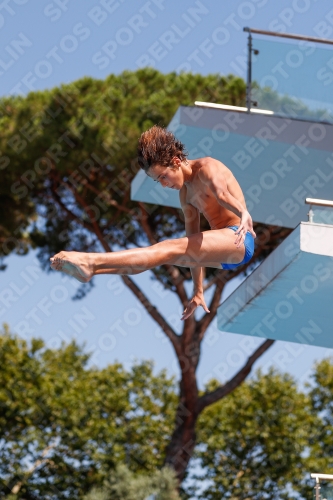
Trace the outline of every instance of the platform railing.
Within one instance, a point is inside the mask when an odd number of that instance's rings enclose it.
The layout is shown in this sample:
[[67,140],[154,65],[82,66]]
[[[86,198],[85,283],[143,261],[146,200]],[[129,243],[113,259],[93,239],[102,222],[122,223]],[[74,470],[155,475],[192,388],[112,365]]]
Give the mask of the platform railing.
[[[333,40],[329,39],[269,31],[246,27],[242,29],[248,33],[246,107],[249,113],[253,107],[272,110],[277,115],[331,123],[333,122],[333,109],[332,50]],[[290,43],[272,40],[271,38],[289,39]],[[253,39],[253,35],[260,36]]]
[[306,198],[305,201],[306,204],[310,205],[308,214],[308,222],[313,223],[319,223],[324,224],[333,225],[333,201],[329,200],[318,199],[310,198]]
[[311,473],[311,478],[315,479],[316,483],[314,489],[314,500],[333,500],[333,474]]

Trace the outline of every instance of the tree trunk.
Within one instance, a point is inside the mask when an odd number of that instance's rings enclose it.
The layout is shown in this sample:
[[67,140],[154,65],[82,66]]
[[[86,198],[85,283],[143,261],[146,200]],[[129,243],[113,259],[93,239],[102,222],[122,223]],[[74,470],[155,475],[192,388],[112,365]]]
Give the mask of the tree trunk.
[[[180,401],[177,408],[175,426],[171,439],[166,451],[165,465],[168,465],[174,469],[178,480],[180,484],[184,478],[188,465],[193,453],[196,443],[196,434],[195,430],[198,417],[203,410],[208,406],[224,398],[239,386],[244,381],[251,371],[254,364],[261,355],[269,349],[275,340],[266,340],[260,345],[248,359],[244,366],[227,382],[212,392],[199,396],[196,379],[196,368],[200,357],[195,355],[197,353],[198,341],[192,341],[192,349],[184,349],[183,343],[183,352],[181,359],[182,377],[180,385]],[[184,351],[188,353],[186,357]]]
[[198,416],[196,406],[197,408],[198,396],[191,399],[195,400],[195,408],[189,408],[185,401],[184,394],[181,394],[180,401],[177,408],[175,426],[171,439],[166,451],[165,465],[168,465],[174,469],[179,483],[183,480],[196,443],[196,433],[195,431],[197,418]]

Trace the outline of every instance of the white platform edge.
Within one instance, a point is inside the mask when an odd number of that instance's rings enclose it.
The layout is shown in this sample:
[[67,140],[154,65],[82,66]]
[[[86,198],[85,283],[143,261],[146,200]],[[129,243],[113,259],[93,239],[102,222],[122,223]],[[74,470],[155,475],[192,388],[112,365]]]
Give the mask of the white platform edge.
[[324,224],[301,222],[295,229],[246,279],[218,308],[218,328],[221,330],[237,316],[242,313],[246,306],[256,297],[265,292],[265,288],[284,270],[290,265],[300,256],[302,252],[333,257],[333,226]]
[[301,251],[330,257],[333,257],[333,226],[328,224],[314,223],[304,222],[301,224],[300,247]]

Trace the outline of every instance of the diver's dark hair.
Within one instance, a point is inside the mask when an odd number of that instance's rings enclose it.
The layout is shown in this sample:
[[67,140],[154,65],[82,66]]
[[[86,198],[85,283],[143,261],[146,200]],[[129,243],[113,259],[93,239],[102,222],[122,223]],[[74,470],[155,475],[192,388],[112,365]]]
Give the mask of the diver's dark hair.
[[142,134],[139,140],[138,148],[137,152],[138,156],[138,162],[141,168],[147,172],[149,168],[156,164],[168,167],[168,166],[172,166],[171,161],[174,156],[178,157],[181,161],[185,160],[188,154],[185,149],[185,147],[180,141],[176,139],[173,133],[157,125],[155,125],[143,133]]

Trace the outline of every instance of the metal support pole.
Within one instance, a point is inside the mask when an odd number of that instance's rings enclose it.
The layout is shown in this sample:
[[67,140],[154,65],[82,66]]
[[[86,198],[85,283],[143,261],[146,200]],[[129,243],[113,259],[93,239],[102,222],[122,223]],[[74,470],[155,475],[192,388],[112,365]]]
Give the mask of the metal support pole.
[[317,476],[316,481],[315,491],[316,499],[314,500],[320,500],[320,484],[319,479]]
[[313,223],[314,213],[312,209],[312,205],[310,205],[310,207],[309,211],[307,215],[308,215],[308,222]]
[[246,102],[247,112],[250,113],[251,107],[251,97],[252,65],[252,37],[250,28],[244,28],[244,31],[248,31],[249,32],[248,39],[248,60],[247,77],[246,98]]

